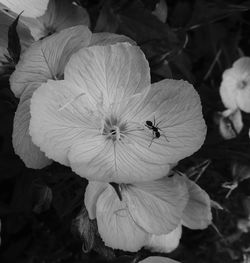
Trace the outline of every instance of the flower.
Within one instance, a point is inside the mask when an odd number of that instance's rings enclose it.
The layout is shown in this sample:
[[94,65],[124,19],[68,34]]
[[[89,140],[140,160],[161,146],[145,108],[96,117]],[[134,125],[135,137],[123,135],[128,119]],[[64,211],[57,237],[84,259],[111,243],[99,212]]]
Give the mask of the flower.
[[224,71],[222,78],[222,81],[220,87],[220,93],[222,101],[226,108],[233,110],[239,109],[248,113],[250,112],[250,57],[242,57],[235,61],[232,67]]
[[212,217],[211,215],[210,200],[207,194],[196,184],[190,180],[184,175],[172,174],[172,177],[165,176],[161,179],[149,182],[130,184],[119,184],[121,197],[119,197],[113,187],[109,183],[93,182],[89,182],[85,194],[85,203],[90,219],[96,218],[99,232],[106,245],[116,249],[120,249],[133,252],[138,250],[143,247],[147,247],[153,251],[162,252],[169,252],[173,250],[178,246],[181,235],[181,225],[194,229],[202,229],[207,227],[211,222]]
[[30,132],[33,142],[50,158],[64,165],[69,166],[78,174],[90,180],[121,182],[125,183],[152,180],[164,176],[169,170],[171,165],[192,154],[202,145],[206,132],[206,127],[202,115],[199,97],[192,85],[185,81],[179,80],[166,80],[150,85],[150,75],[148,63],[140,48],[126,43],[120,43],[109,46],[94,46],[81,49],[72,55],[64,70],[64,80],[50,80],[35,91],[31,100],[31,111]]
[[16,66],[16,69],[11,76],[10,79],[11,88],[16,97],[20,98],[20,101],[17,110],[15,114],[13,132],[13,146],[16,154],[18,154],[27,167],[37,169],[42,168],[51,163],[51,162],[37,146],[32,143],[29,133],[30,111],[30,99],[32,96],[34,91],[43,83],[47,82],[48,79],[63,79],[64,71],[65,66],[71,56],[80,49],[92,45],[103,45],[126,41],[132,41],[127,37],[114,34],[104,33],[92,34],[86,26],[77,26],[71,28],[65,29],[58,33],[32,44],[22,55],[19,62]]
[[82,7],[72,3],[74,1],[66,0],[51,0],[47,1],[41,0],[36,0],[14,1],[0,0],[4,5],[0,4],[0,8],[4,11],[7,10],[6,14],[14,18],[23,11],[24,11],[19,21],[24,24],[28,27],[34,40],[38,40],[42,38],[52,34],[60,31],[66,28],[78,25],[83,25],[90,26],[90,20],[87,11]]

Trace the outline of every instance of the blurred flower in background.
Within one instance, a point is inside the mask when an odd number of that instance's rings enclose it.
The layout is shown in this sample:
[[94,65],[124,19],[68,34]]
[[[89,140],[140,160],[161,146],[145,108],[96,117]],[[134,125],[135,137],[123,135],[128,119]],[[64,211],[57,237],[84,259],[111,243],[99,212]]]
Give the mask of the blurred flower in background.
[[250,113],[250,57],[242,57],[235,61],[232,67],[224,71],[222,78],[222,81],[220,87],[220,94],[223,102],[226,108],[233,110],[239,109],[245,112]]
[[34,43],[30,47],[21,57],[19,62],[16,66],[16,69],[11,76],[10,80],[11,88],[15,95],[20,101],[14,118],[13,137],[13,144],[15,152],[17,153],[24,162],[27,167],[37,169],[42,168],[51,163],[51,160],[47,158],[39,148],[32,143],[29,133],[30,111],[30,98],[32,97],[33,93],[42,83],[46,83],[48,79],[63,79],[65,66],[72,54],[84,47],[91,45],[103,45],[126,41],[133,41],[126,37],[108,33],[92,34],[86,26],[78,26],[62,30],[61,32]]
[[178,245],[181,237],[181,232],[182,225],[192,229],[205,229],[211,222],[212,218],[210,200],[207,194],[196,184],[184,175],[172,174],[171,177],[166,176],[159,180],[142,183],[128,184],[119,184],[120,194],[109,184],[105,184],[98,182],[89,182],[85,195],[85,203],[90,219],[97,219],[98,230],[102,238],[106,245],[116,249],[120,249],[128,251],[136,251],[143,247],[145,247],[155,252],[163,252],[168,253],[175,249]]

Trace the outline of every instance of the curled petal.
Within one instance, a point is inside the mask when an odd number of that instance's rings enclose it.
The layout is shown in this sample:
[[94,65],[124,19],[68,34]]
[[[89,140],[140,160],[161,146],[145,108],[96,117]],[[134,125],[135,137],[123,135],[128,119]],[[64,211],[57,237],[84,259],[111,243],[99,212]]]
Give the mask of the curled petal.
[[[136,107],[131,111],[130,116],[136,123],[141,122],[145,130],[144,135],[140,136],[143,141],[140,145],[144,146],[144,151],[150,151],[152,156],[152,160],[157,159],[165,162],[166,163],[175,163],[184,158],[192,154],[200,148],[204,141],[206,133],[206,126],[203,118],[200,100],[199,96],[191,84],[182,80],[170,80],[166,79],[154,84],[153,84],[144,100]],[[150,126],[146,125],[146,121],[150,121],[154,127],[158,127],[159,136],[157,137]],[[160,158],[156,156],[163,156]]]
[[174,230],[180,223],[181,217],[188,200],[188,194],[186,185],[184,179],[180,176],[175,176],[171,178],[165,177],[162,179],[151,182],[140,183],[127,187],[126,191],[124,191],[128,204],[129,210],[136,223],[149,233],[158,235],[167,234]]
[[77,26],[63,30],[59,33],[51,36],[35,43],[22,55],[20,60],[16,67],[16,69],[10,79],[11,88],[16,97],[20,97],[28,84],[37,83],[43,83],[50,79],[59,79],[63,77],[64,68],[72,54],[81,48],[89,45],[89,42],[91,38],[91,33],[86,26]]
[[119,43],[111,46],[93,46],[88,48],[82,49],[71,57],[71,58],[65,69],[65,79],[70,80],[80,87],[82,87],[93,103],[93,105],[101,105],[106,111],[112,106],[114,107],[130,96],[140,92],[150,85],[150,79],[148,62],[142,52],[138,47],[123,43]]
[[42,153],[38,147],[32,143],[31,137],[29,133],[30,115],[30,98],[33,94],[33,90],[37,88],[35,84],[33,87],[29,87],[29,91],[22,95],[14,118],[13,134],[12,138],[14,150],[16,154],[20,156],[20,157],[28,168],[39,169],[51,164],[52,160],[48,159],[43,152]]
[[135,252],[144,246],[147,235],[133,220],[130,214],[126,203],[120,201],[114,189],[110,185],[103,193],[102,193],[97,202],[96,214],[98,227],[98,230],[102,238],[106,245],[115,249],[119,249],[127,251]]
[[186,177],[186,182],[188,189],[189,195],[189,199],[187,205],[184,210],[182,220],[182,224],[187,227],[193,229],[202,229],[206,228],[209,224],[211,224],[212,219],[211,206],[210,199],[207,193],[203,190],[195,183],[187,178]]
[[178,247],[180,240],[182,232],[182,227],[180,224],[178,227],[168,234],[164,235],[150,235],[146,247],[147,248],[154,252],[169,253],[171,252]]
[[85,192],[84,201],[90,219],[95,219],[96,217],[96,204],[99,197],[102,193],[108,186],[108,184],[106,184],[99,182],[95,181],[91,182],[91,180],[88,184],[88,185]]
[[73,144],[82,140],[84,140],[88,132],[92,137],[94,126],[93,128],[94,122],[89,115],[82,113],[86,112],[85,107],[87,103],[81,90],[64,80],[58,81],[49,80],[48,83],[42,85],[35,91],[31,100],[31,109],[30,132],[33,142],[40,147],[41,150],[50,158],[65,165],[69,165],[67,154]]

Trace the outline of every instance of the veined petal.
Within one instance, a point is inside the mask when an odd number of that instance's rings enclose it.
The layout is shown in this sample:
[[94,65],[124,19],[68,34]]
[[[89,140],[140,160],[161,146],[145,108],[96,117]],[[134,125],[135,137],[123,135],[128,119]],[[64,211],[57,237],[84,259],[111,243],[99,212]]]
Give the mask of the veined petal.
[[166,163],[160,165],[157,160],[157,165],[152,164],[152,160],[150,160],[150,155],[145,157],[143,152],[137,151],[133,148],[134,144],[129,147],[120,142],[113,143],[112,139],[107,141],[103,135],[98,136],[91,139],[78,141],[72,145],[71,149],[68,156],[72,170],[89,180],[96,180],[104,182],[129,183],[132,183],[140,181],[147,181],[159,178],[168,173],[170,165]]
[[18,14],[22,13],[23,11],[23,15],[29,17],[38,17],[44,14],[47,8],[49,0],[24,0],[20,1],[12,0],[1,0],[0,3],[3,4],[12,11]]
[[[204,141],[206,133],[206,126],[203,118],[200,100],[199,96],[191,84],[185,81],[179,80],[170,80],[166,79],[154,84],[153,84],[144,100],[135,108],[131,112],[130,117],[133,121],[142,125],[146,131],[141,137],[144,142],[140,144],[145,146],[143,148],[151,151],[152,159],[156,159],[156,155],[160,155],[165,156],[165,163],[175,163],[184,158],[192,154],[199,149]],[[150,125],[146,125],[146,121],[150,121],[154,127],[158,128],[159,135],[157,139]]]
[[168,234],[176,228],[180,223],[183,211],[188,201],[188,194],[185,180],[180,176],[175,176],[170,178],[166,176],[162,179],[157,180],[150,182],[138,183],[127,187],[122,193],[126,198],[130,213],[134,221],[149,233],[159,235]]
[[127,251],[135,252],[144,246],[147,235],[133,220],[128,210],[126,202],[120,201],[114,189],[109,185],[104,192],[99,196],[97,203],[96,213],[98,228],[98,230],[105,244],[106,245],[115,249],[119,249]]
[[33,83],[43,83],[50,79],[62,78],[64,72],[64,68],[71,55],[83,47],[88,46],[91,38],[91,33],[87,27],[83,26],[78,26],[66,29],[57,34],[51,36],[35,43],[22,55],[20,60],[16,67],[16,69],[10,79],[11,88],[15,95],[15,96],[20,97],[27,85]]
[[122,101],[130,96],[140,92],[146,88],[150,83],[149,67],[146,59],[139,47],[133,46],[127,43],[119,43],[111,46],[93,46],[88,48],[82,49],[71,57],[71,58],[65,69],[65,79],[72,81],[84,89],[91,99],[94,105],[101,105],[107,111],[111,106],[122,103]]
[[147,258],[139,262],[142,263],[181,263],[179,262],[169,258],[157,256],[150,256],[152,257],[147,257]]
[[91,114],[87,110],[88,102],[82,92],[82,90],[70,83],[64,80],[58,81],[49,80],[48,83],[42,85],[35,91],[31,100],[31,111],[30,132],[33,142],[40,147],[40,148],[48,157],[65,165],[69,165],[67,156],[68,152],[73,144],[85,139],[85,138],[89,133],[91,137],[96,134],[98,130],[95,126],[95,120]]
[[187,205],[184,210],[182,220],[182,224],[187,227],[193,229],[202,229],[206,228],[209,224],[211,224],[212,219],[211,208],[210,199],[207,193],[203,190],[195,183],[187,178],[186,177],[186,182],[188,189],[189,195],[189,199]]
[[89,181],[89,182],[85,191],[84,202],[90,219],[95,219],[96,217],[96,207],[97,201],[99,197],[102,193],[108,186],[109,185],[101,182],[93,181]]
[[148,244],[147,242],[146,248],[147,248],[154,252],[169,253],[178,247],[180,240],[182,232],[182,228],[181,223],[178,227],[168,234],[162,235],[150,235],[148,239]]
[[32,85],[21,97],[14,119],[13,132],[12,140],[15,153],[20,157],[28,168],[39,169],[51,164],[52,160],[48,159],[43,152],[41,152],[39,148],[35,145],[33,143],[30,136],[29,131],[30,117],[31,119],[30,112],[30,99],[35,89],[37,88],[36,85]]

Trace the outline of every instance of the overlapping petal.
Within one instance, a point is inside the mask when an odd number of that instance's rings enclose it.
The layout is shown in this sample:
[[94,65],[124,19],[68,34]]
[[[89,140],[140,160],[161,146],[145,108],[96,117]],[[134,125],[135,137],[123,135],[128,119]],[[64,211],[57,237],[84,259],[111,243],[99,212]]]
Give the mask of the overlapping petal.
[[[135,106],[126,118],[130,118],[135,122],[142,122],[147,132],[147,133],[142,134],[141,130],[139,136],[141,139],[141,150],[146,152],[150,150],[152,155],[152,159],[156,158],[167,163],[174,163],[192,154],[200,148],[204,141],[206,133],[206,126],[203,118],[200,100],[199,96],[191,84],[185,81],[179,80],[170,80],[166,79],[157,83],[153,84],[147,95],[136,108]],[[145,124],[147,120],[152,122],[159,130],[161,137],[153,139],[154,135],[151,129],[145,127]]]
[[31,109],[30,132],[33,142],[40,147],[41,150],[45,152],[48,157],[64,165],[69,165],[68,156],[67,154],[74,142],[79,142],[96,134],[98,130],[95,126],[95,119],[92,118],[92,115],[87,114],[85,107],[88,103],[82,91],[79,87],[75,87],[72,83],[68,83],[66,80],[56,81],[51,80],[44,84],[43,84],[35,91],[31,100]]
[[[188,200],[188,194],[184,177],[177,176],[170,178],[166,177],[162,179],[146,183],[142,183],[134,185],[120,185],[121,189],[122,200],[119,199],[117,194],[113,188],[107,184],[102,184],[98,182],[90,182],[87,187],[85,199],[85,205],[91,218],[97,218],[98,228],[102,238],[108,246],[125,250],[135,251],[145,246],[157,251],[168,250],[174,249],[178,244],[181,233],[180,223],[183,211]],[[164,244],[163,240],[168,241],[172,240],[172,243]],[[171,234],[168,236],[163,236],[166,234]]]
[[28,168],[40,169],[50,164],[53,160],[48,159],[45,155],[37,146],[33,144],[29,132],[29,127],[31,115],[30,114],[30,99],[34,91],[37,87],[36,83],[31,85],[28,90],[22,94],[20,101],[15,114],[14,120],[12,140],[15,153],[20,156],[20,157]]
[[133,186],[128,187],[124,192],[130,212],[133,218],[143,229],[149,233],[158,235],[167,234],[174,230],[180,223],[183,211],[189,198],[185,182],[181,176],[176,176],[169,178],[167,177],[151,182],[138,183]]
[[22,93],[29,84],[35,83],[39,83],[41,84],[45,82],[49,79],[59,79],[63,77],[64,70],[65,66],[72,54],[80,49],[89,45],[91,37],[91,33],[86,26],[79,26],[66,29],[57,34],[55,34],[48,38],[42,40],[35,43],[22,55],[20,60],[16,67],[16,69],[10,79],[11,88],[15,95],[15,96],[20,97]]
[[148,62],[139,47],[134,46],[125,43],[106,46],[93,46],[86,49],[82,49],[71,57],[71,58],[65,69],[65,79],[71,81],[77,85],[83,87],[84,91],[90,95],[94,105],[98,104],[103,106],[104,110],[108,110],[110,106],[119,104],[130,96],[140,92],[148,86],[150,85],[150,78]]
[[147,235],[147,233],[137,225],[134,221],[127,208],[127,204],[119,200],[116,193],[111,186],[108,186],[98,199],[96,206],[96,213],[98,228],[98,230],[103,240],[107,246],[118,249],[135,252],[141,248],[145,242]]
[[191,229],[203,229],[207,227],[211,222],[212,220],[211,207],[210,199],[207,193],[203,190],[195,183],[187,178],[186,179],[186,184],[188,188],[189,198],[187,205],[184,210],[182,220],[182,224],[187,227]]
[[182,232],[182,227],[180,224],[178,227],[168,234],[162,235],[151,235],[148,237],[148,241],[146,245],[146,249],[147,248],[154,252],[169,253],[178,247],[180,240]]

